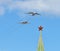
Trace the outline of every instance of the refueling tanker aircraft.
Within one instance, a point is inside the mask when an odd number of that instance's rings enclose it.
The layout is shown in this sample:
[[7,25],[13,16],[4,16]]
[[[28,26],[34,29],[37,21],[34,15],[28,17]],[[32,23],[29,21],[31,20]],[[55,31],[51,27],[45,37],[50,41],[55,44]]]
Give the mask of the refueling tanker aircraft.
[[26,14],[29,14],[33,16],[37,15],[41,15],[39,13],[35,12],[29,12]]

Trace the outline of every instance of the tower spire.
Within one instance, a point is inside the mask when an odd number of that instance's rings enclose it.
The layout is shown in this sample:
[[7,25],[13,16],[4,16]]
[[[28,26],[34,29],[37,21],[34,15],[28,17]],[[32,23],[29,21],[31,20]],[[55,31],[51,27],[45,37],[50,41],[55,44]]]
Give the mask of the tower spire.
[[42,39],[42,31],[43,27],[41,26],[39,27],[40,35],[38,45],[38,50],[36,51],[44,51],[44,47]]

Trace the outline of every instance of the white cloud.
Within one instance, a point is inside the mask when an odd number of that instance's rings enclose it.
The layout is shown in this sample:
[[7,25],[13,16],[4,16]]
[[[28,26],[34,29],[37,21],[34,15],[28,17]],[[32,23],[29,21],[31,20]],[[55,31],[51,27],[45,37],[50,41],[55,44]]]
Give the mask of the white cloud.
[[10,7],[12,9],[16,8],[23,9],[37,9],[44,12],[48,12],[60,14],[60,2],[59,4],[60,0],[44,0],[46,1],[42,0],[28,0],[30,1],[26,0],[28,1],[17,1],[11,4]]
[[[17,1],[9,0],[0,0],[0,5],[5,6],[8,8],[10,9],[8,10],[20,9],[24,10],[24,9],[28,10],[26,9],[30,10],[31,9],[36,9],[37,11],[37,9],[43,12],[48,12],[60,14],[60,0],[29,0],[23,1],[19,1],[15,0]],[[3,8],[3,10],[4,10],[4,9]],[[1,12],[2,12],[2,11],[1,10]]]
[[8,7],[8,5],[13,1],[11,0],[0,0],[0,15],[4,15],[7,7]]
[[56,13],[60,13],[60,0],[48,0],[45,2],[48,6],[49,8],[49,12],[50,10],[52,13],[52,11]]
[[0,15],[3,15],[5,12],[4,7],[0,7]]
[[[36,1],[23,1],[25,2],[21,1],[20,2],[18,1],[16,2],[15,2],[9,6],[11,7],[9,8],[15,9],[13,8],[25,9],[40,9],[38,10],[42,9],[41,10],[46,10],[46,8],[46,7],[49,8],[46,6],[47,5],[42,2]],[[44,8],[45,8],[45,9],[44,9]]]

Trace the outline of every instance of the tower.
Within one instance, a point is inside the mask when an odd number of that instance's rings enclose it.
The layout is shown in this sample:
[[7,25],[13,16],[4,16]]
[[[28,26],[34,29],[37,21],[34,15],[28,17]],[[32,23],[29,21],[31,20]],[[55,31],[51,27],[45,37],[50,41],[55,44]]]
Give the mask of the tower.
[[44,51],[44,47],[42,39],[42,31],[43,27],[41,26],[39,27],[40,35],[38,43],[38,47],[37,51]]

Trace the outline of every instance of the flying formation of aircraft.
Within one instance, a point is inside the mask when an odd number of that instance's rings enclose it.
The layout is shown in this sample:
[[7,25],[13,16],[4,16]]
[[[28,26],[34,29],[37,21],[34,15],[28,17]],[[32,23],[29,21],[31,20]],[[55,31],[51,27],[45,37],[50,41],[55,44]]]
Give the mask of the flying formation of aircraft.
[[26,14],[29,14],[33,16],[37,15],[41,15],[39,13],[35,12],[29,12]]
[[[37,15],[41,15],[39,13],[35,12],[29,12],[25,14],[29,14],[33,16]],[[19,23],[21,24],[28,24],[30,22],[26,21],[22,21],[22,22]]]

